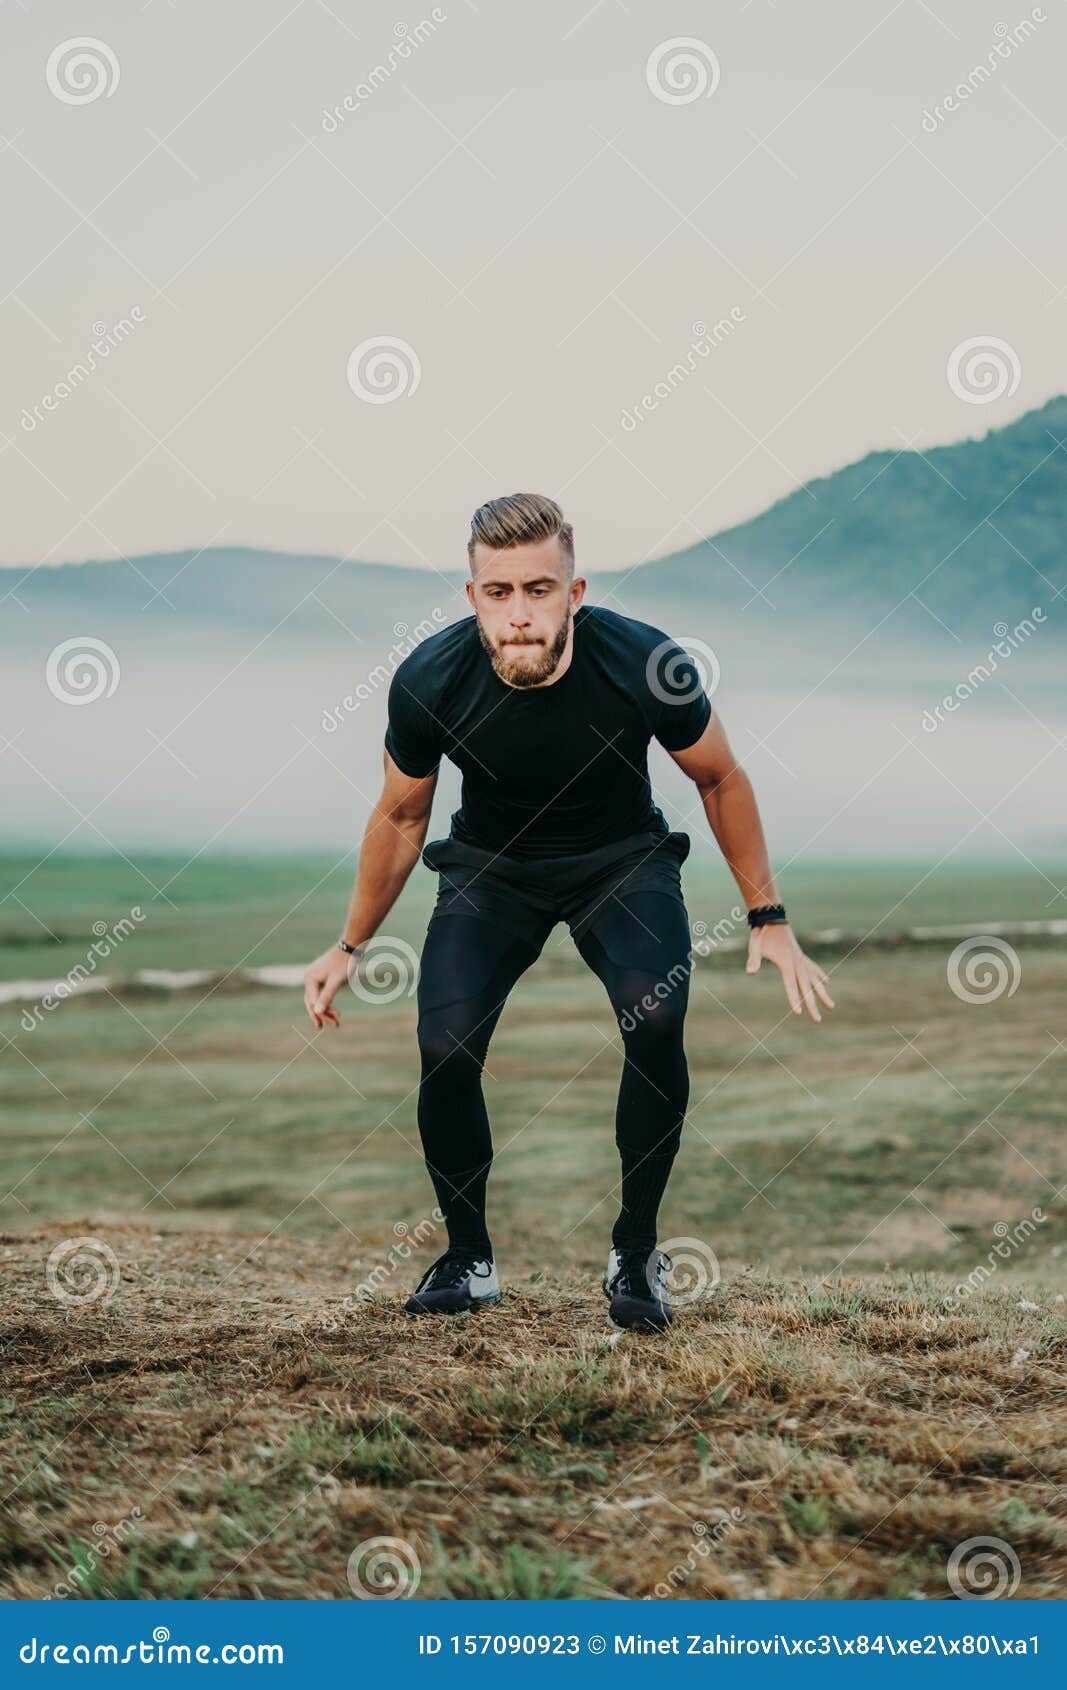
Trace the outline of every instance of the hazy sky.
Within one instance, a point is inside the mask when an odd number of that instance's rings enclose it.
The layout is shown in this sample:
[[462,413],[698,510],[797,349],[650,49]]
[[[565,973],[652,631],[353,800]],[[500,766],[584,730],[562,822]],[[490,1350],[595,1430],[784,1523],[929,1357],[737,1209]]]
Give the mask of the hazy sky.
[[[0,562],[22,564],[236,542],[405,562],[461,563],[471,509],[496,493],[539,489],[565,504],[586,566],[632,563],[715,531],[867,451],[980,436],[1067,387],[1062,80],[1067,28],[1062,0],[1031,9],[994,0],[733,1],[729,5],[450,1],[437,8],[299,0],[187,0],[127,7],[3,7],[4,391],[0,476],[5,522]],[[961,346],[993,338],[992,395],[976,393]],[[65,376],[118,323],[113,345],[68,391]],[[354,352],[382,336],[395,344],[384,364]],[[658,383],[687,360],[693,367],[651,408]],[[717,345],[693,328],[727,321]]]

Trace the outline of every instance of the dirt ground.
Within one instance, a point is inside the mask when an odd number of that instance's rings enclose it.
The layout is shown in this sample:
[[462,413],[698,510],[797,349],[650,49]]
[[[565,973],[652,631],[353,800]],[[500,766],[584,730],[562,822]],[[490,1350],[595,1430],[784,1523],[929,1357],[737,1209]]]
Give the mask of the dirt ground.
[[[497,1309],[447,1322],[406,1318],[402,1300],[431,1249],[380,1252],[374,1293],[353,1295],[362,1268],[315,1240],[110,1227],[104,1240],[87,1221],[3,1236],[1,1570],[8,1597],[318,1597],[391,1594],[397,1583],[413,1597],[952,1597],[966,1581],[992,1575],[1007,1596],[1062,1596],[1067,1553],[1063,1306],[1008,1279],[961,1299],[932,1274],[780,1279],[724,1261],[721,1284],[681,1309],[676,1329],[664,1337],[616,1333],[594,1280],[555,1282],[533,1271],[513,1276]],[[969,1543],[979,1537],[999,1540],[984,1571]]]

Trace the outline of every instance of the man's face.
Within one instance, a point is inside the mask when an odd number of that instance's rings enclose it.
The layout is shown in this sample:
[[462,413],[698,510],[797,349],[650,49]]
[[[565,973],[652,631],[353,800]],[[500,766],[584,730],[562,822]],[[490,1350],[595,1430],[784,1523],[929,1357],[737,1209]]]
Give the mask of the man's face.
[[473,577],[467,584],[467,594],[476,616],[480,637],[499,677],[512,686],[525,688],[542,684],[554,674],[566,647],[572,613],[584,597],[585,583],[581,578],[570,579],[558,535],[546,540],[497,552],[479,542],[475,548]]

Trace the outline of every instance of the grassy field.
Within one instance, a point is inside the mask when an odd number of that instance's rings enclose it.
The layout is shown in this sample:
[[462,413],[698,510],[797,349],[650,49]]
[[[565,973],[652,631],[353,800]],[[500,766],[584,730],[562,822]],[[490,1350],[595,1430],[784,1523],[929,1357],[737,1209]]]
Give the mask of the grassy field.
[[[41,856],[0,856],[0,979],[56,977],[84,960],[94,921],[110,927],[137,906],[143,915],[114,958],[112,972],[129,975],[139,968],[200,969],[307,960],[333,938],[351,887],[356,857],[354,850],[343,858],[201,858]],[[939,864],[845,864],[796,862],[787,871],[789,897],[798,925],[808,930],[837,926],[892,932],[917,924],[1053,918],[1067,915],[1067,895],[1056,896],[1062,877],[1008,864],[963,864],[951,859]],[[697,837],[685,871],[686,894],[692,919],[712,926],[736,904],[737,891],[711,843]],[[388,922],[388,931],[418,945],[423,932],[437,878],[420,864]],[[570,950],[566,931],[559,928],[548,949]]]
[[[83,956],[95,921],[111,923],[141,897],[147,917],[107,963],[113,990],[65,1004],[26,1032],[16,1003],[1,1005],[3,1099],[0,1576],[11,1595],[350,1597],[349,1558],[375,1537],[397,1539],[417,1596],[950,1596],[949,1556],[973,1537],[996,1537],[1014,1595],[1060,1595],[1067,1556],[1063,1271],[1067,1233],[1062,1142],[1065,982],[1058,947],[1017,941],[1018,989],[982,1003],[960,1001],[945,977],[951,944],[890,944],[907,925],[1058,916],[1050,880],[1025,870],[922,871],[821,867],[789,876],[799,927],[871,929],[881,942],[823,948],[840,1008],[817,1029],[785,1016],[775,980],[746,980],[732,954],[697,959],[689,1034],[693,1105],[660,1228],[677,1253],[722,1269],[664,1339],[615,1333],[598,1288],[616,1196],[611,1119],[619,1062],[618,1028],[562,928],[515,993],[491,1049],[486,1086],[497,1146],[490,1211],[506,1295],[500,1309],[443,1326],[404,1318],[402,1297],[443,1244],[416,1144],[414,998],[372,1004],[346,994],[340,1034],[313,1036],[296,993],[223,985],[165,993],[121,984],[136,970],[302,961],[334,932],[352,867],[312,863],[93,864],[6,862],[0,952],[5,978],[52,980]],[[712,927],[734,902],[725,878],[698,864],[686,884],[691,917]],[[430,877],[407,893],[388,930],[418,948]],[[79,1262],[106,1295],[79,1302]],[[535,1181],[543,1199],[535,1216],[519,1214]]]

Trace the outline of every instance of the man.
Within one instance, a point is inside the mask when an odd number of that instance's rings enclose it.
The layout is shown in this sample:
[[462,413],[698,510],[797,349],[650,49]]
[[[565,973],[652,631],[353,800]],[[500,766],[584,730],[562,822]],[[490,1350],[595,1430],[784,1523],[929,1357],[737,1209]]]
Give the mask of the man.
[[[603,1288],[619,1326],[663,1329],[671,1321],[664,1258],[656,1248],[657,1215],[689,1101],[683,1035],[692,953],[679,873],[690,839],[670,830],[650,791],[646,749],[654,736],[696,786],[711,828],[750,910],[749,974],[766,958],[778,967],[792,1011],[821,1020],[819,1002],[832,1009],[825,973],[798,947],[778,900],[752,787],[735,760],[690,657],[658,629],[583,603],[587,582],[574,574],[573,532],[556,502],[538,495],[516,494],[482,504],[471,521],[467,593],[474,615],[426,639],[397,669],[390,687],[384,787],[366,830],[342,939],[306,970],[306,1007],[316,1028],[340,1025],[332,1001],[421,857],[441,878],[421,960],[418,1033],[422,1067],[417,1118],[426,1164],[447,1223],[449,1248],[427,1272],[406,1305],[409,1313],[461,1312],[500,1301],[500,1289],[484,1208],[493,1148],[480,1079],[489,1041],[513,984],[537,958],[554,924],[566,920],[582,957],[604,983],[621,1029],[625,1055],[616,1116],[622,1191]],[[441,756],[463,772],[462,798],[448,837],[423,848]]]

